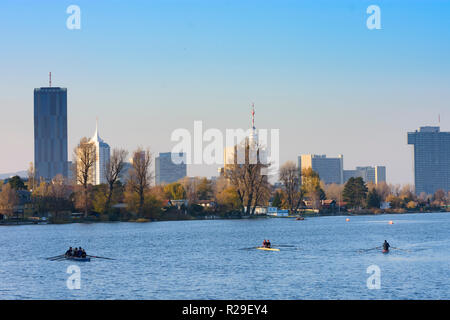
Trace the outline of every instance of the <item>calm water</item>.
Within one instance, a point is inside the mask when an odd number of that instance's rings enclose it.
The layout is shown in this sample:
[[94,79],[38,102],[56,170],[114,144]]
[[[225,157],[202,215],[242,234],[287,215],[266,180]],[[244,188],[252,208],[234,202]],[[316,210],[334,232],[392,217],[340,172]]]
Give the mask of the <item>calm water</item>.
[[[302,221],[286,219],[187,221],[145,223],[119,223],[19,226],[0,227],[0,299],[450,299],[450,213],[370,216],[351,217],[348,223],[344,217],[330,217],[312,218]],[[85,263],[76,263],[81,269],[81,290],[68,290],[66,284],[68,266],[75,263],[68,261],[49,261],[44,258],[63,253],[69,245],[86,247],[88,254],[117,258],[113,261],[96,259]],[[369,290],[365,284],[369,275],[365,272],[371,264],[381,268],[381,290]],[[269,238],[273,244],[280,245],[281,252],[269,252],[251,249],[261,243],[264,238]],[[378,250],[367,250],[380,245],[386,239],[397,249],[385,255]],[[393,219],[393,226],[387,223]]]

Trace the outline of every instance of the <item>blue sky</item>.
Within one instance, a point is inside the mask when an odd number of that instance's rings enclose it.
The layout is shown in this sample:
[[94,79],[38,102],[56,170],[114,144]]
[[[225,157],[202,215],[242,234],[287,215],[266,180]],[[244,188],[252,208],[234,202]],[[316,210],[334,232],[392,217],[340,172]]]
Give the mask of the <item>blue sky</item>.
[[[8,151],[0,157],[0,173],[25,169],[33,158],[33,89],[48,84],[48,71],[52,72],[54,86],[68,87],[69,139],[70,152],[82,136],[91,136],[95,129],[95,117],[99,117],[100,135],[113,147],[122,147],[131,151],[137,146],[149,146],[156,152],[169,151],[174,144],[170,140],[170,133],[177,128],[193,129],[193,120],[202,120],[205,128],[248,128],[250,124],[250,104],[255,101],[257,128],[280,128],[281,161],[294,160],[301,153],[344,154],[344,168],[349,169],[359,165],[386,165],[388,181],[394,183],[412,183],[412,147],[406,144],[406,133],[424,125],[436,124],[440,113],[442,130],[450,131],[450,1],[271,1],[167,0],[155,1],[22,1],[2,0],[0,4],[0,106],[2,111],[0,130],[0,150]],[[68,30],[66,9],[71,3],[81,7],[81,30]],[[381,8],[381,30],[368,30],[366,8],[374,3]],[[212,175],[217,171],[215,167],[191,166],[189,175]]]

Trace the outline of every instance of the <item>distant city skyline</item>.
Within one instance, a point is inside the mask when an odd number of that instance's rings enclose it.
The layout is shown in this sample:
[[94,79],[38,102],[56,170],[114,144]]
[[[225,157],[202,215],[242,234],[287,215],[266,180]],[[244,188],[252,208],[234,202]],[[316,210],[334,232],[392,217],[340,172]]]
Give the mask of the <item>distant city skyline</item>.
[[[450,3],[439,1],[376,1],[381,8],[382,30],[368,30],[366,25],[368,1],[194,1],[108,2],[83,0],[76,3],[82,10],[80,31],[66,29],[66,7],[72,3],[47,1],[17,3],[10,1],[0,2],[0,38],[5,49],[0,52],[0,65],[4,74],[0,79],[0,103],[2,114],[0,149],[6,151],[0,159],[0,173],[26,170],[30,162],[34,162],[33,131],[33,88],[47,86],[49,70],[53,76],[53,86],[67,88],[68,138],[69,158],[81,137],[91,135],[92,124],[85,115],[99,116],[102,126],[102,136],[112,148],[124,148],[131,152],[139,146],[150,147],[154,155],[171,149],[170,135],[177,127],[192,130],[194,120],[202,120],[207,128],[250,128],[249,107],[254,101],[258,112],[257,128],[280,129],[280,162],[295,161],[300,154],[345,155],[345,170],[361,166],[386,165],[388,183],[414,184],[413,158],[412,151],[406,140],[406,133],[423,126],[437,126],[439,113],[441,131],[450,131],[450,74],[448,14]],[[216,176],[218,166],[194,165],[188,167],[188,176]]]

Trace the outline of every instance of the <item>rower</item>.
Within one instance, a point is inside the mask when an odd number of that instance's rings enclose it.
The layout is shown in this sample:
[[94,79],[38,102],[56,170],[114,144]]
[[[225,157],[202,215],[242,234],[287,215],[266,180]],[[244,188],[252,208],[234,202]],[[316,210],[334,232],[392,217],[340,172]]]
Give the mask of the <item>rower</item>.
[[383,244],[383,250],[388,251],[390,247],[390,244],[385,240]]
[[72,256],[73,252],[73,250],[71,246],[67,251],[66,250],[65,256]]
[[263,243],[263,247],[266,247],[267,243],[265,239],[264,239]]
[[266,245],[267,248],[270,248],[271,246],[270,240],[267,240]]

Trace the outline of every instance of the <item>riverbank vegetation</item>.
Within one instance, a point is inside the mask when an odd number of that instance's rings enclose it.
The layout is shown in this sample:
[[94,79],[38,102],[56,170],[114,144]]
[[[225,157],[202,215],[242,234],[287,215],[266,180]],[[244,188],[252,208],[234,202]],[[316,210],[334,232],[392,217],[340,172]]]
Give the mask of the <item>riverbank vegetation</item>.
[[300,171],[294,162],[287,162],[279,170],[279,182],[274,184],[269,183],[268,178],[262,171],[268,167],[259,163],[227,166],[222,175],[213,179],[202,177],[186,177],[176,182],[163,185],[154,185],[152,168],[153,158],[149,149],[138,148],[132,154],[131,167],[126,165],[127,152],[120,149],[112,150],[110,161],[106,166],[106,183],[95,185],[92,181],[92,155],[88,148],[83,149],[83,139],[74,158],[78,167],[74,172],[72,181],[59,175],[50,181],[39,180],[34,177],[34,171],[31,165],[28,180],[16,176],[0,182],[0,219],[18,220],[46,218],[53,223],[62,223],[82,221],[132,221],[141,222],[161,220],[175,220],[252,217],[267,214],[267,208],[287,209],[290,216],[310,213],[319,214],[370,214],[438,211],[449,211],[450,194],[438,189],[433,195],[422,194],[416,195],[412,185],[398,185],[365,183],[362,178],[350,178],[344,185],[324,184],[319,175],[311,169]]

